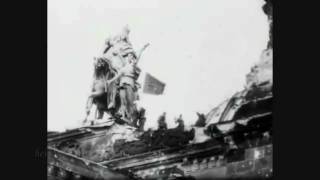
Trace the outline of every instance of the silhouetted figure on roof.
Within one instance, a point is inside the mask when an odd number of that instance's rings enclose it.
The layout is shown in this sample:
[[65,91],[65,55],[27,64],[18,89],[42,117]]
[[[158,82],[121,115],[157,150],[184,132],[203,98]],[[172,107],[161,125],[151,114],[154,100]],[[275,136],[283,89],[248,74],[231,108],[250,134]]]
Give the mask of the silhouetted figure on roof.
[[181,114],[180,115],[178,119],[177,118],[175,122],[178,123],[178,127],[177,125],[176,129],[184,131],[184,121]]
[[204,114],[202,113],[197,112],[198,118],[198,119],[195,124],[196,127],[205,127],[206,123],[206,118]]
[[145,114],[145,110],[142,106],[140,109],[135,111],[133,121],[133,125],[138,128],[139,131],[143,131],[144,130],[144,126],[146,119]]
[[158,130],[167,130],[166,115],[165,111],[159,118],[158,121]]

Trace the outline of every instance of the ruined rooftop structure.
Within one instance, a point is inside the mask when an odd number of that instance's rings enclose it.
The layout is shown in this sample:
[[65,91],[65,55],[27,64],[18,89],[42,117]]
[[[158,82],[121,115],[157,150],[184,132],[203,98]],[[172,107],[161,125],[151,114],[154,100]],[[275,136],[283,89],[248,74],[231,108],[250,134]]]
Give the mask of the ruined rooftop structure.
[[[267,0],[263,8],[268,17],[270,25],[270,39],[266,48],[257,62],[246,76],[247,80],[245,88],[237,92],[231,97],[222,102],[205,115],[198,114],[199,120],[190,128],[183,128],[179,126],[171,129],[163,128],[145,131],[141,127],[144,123],[143,110],[136,108],[134,100],[128,99],[130,107],[122,106],[118,87],[120,82],[115,81],[109,82],[118,74],[128,61],[137,62],[141,54],[133,49],[128,37],[130,30],[126,27],[119,35],[108,39],[102,56],[95,58],[94,64],[95,70],[94,81],[98,80],[106,83],[101,87],[93,85],[93,89],[98,88],[92,92],[103,96],[99,99],[89,98],[89,106],[96,104],[98,108],[94,114],[98,121],[86,120],[82,127],[62,132],[48,132],[47,138],[48,144],[48,179],[176,179],[236,178],[251,177],[271,178],[273,173],[272,156],[273,151],[272,136],[273,77],[272,16],[272,2]],[[126,80],[130,87],[139,88],[138,84],[130,84],[130,82],[136,83],[135,76],[139,76],[139,70],[133,68],[133,76]],[[103,121],[103,113],[108,115],[107,122]],[[159,94],[162,90],[156,88],[155,92]],[[135,94],[135,90],[128,92]],[[128,87],[126,83],[123,87]]]

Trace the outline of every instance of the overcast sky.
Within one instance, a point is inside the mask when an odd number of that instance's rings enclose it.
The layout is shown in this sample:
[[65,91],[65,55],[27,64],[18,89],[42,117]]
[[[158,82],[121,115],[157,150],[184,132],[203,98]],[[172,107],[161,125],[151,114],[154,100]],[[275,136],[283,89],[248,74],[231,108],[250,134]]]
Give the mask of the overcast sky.
[[142,56],[139,65],[143,71],[138,82],[143,83],[145,72],[148,72],[166,84],[165,94],[159,96],[140,94],[141,101],[138,103],[147,109],[147,118],[146,127],[156,127],[156,120],[162,112],[167,111],[167,119],[169,127],[175,126],[173,118],[182,113],[186,124],[194,123],[197,118],[196,111],[206,113],[224,100],[243,88],[245,81],[245,75],[249,72],[252,65],[259,60],[262,50],[266,47],[268,39],[268,26],[267,17],[262,10],[263,0],[257,0],[105,0],[48,0],[48,130],[60,131],[75,127],[82,121],[85,115],[85,105],[92,81],[93,67],[93,57],[98,56],[105,40],[108,36],[116,34],[127,24],[131,30],[130,39],[135,49],[141,48],[145,43],[151,43]]

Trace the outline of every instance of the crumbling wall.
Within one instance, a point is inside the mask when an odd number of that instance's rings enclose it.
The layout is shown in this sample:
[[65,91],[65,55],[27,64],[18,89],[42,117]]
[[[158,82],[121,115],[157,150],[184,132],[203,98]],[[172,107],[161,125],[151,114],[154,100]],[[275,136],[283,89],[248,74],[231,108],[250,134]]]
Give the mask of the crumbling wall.
[[96,162],[104,161],[119,156],[116,145],[120,142],[126,142],[136,141],[141,134],[136,128],[126,125],[120,125],[116,123],[104,130],[96,131],[92,135],[82,138],[63,141],[57,144],[56,148],[62,151],[72,154],[76,156]]
[[273,83],[273,50],[271,49],[267,49],[262,52],[260,59],[251,69],[251,71],[246,77],[246,86],[248,90],[254,86],[260,86],[270,84],[265,88],[271,88],[271,87]]
[[273,7],[272,0],[265,0],[265,3],[266,2],[262,8],[264,12],[268,17],[269,25],[269,40],[267,46],[267,47],[262,53],[260,57],[260,60],[251,68],[251,72],[246,76],[246,88],[249,89],[253,87],[254,86],[261,86],[261,88],[267,88],[272,89],[273,81]]
[[[262,8],[263,12],[267,15],[269,24],[269,40],[265,50],[263,50],[260,57],[257,61],[252,67],[250,72],[246,76],[246,80],[245,89],[242,90],[237,98],[241,100],[242,99],[245,101],[250,100],[253,98],[258,98],[263,97],[272,92],[273,82],[273,7],[272,0],[265,0],[265,3]],[[227,99],[207,114],[206,126],[207,128],[210,124],[214,124],[221,120],[222,112],[224,112],[227,107],[227,105],[231,99]],[[237,103],[231,103],[234,107],[228,108],[231,109],[226,111],[227,115],[230,115],[229,111],[236,111]],[[225,116],[224,120],[230,120],[231,118]]]
[[264,13],[268,16],[269,24],[269,41],[267,47],[268,49],[272,49],[273,47],[273,0],[265,0],[265,5],[264,3],[263,9]]

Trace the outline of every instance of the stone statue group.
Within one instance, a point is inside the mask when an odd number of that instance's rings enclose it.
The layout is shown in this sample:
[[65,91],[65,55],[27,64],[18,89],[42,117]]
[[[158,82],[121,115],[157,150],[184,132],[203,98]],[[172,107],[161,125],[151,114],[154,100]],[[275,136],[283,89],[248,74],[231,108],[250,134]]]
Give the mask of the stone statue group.
[[87,116],[85,122],[92,109],[93,105],[96,105],[95,119],[102,119],[105,112],[111,115],[116,120],[121,121],[136,126],[143,126],[145,120],[144,115],[145,109],[141,108],[137,109],[135,101],[139,99],[137,91],[140,87],[137,81],[141,71],[137,65],[140,59],[142,52],[150,45],[148,44],[144,45],[140,50],[136,51],[134,50],[130,41],[129,40],[129,35],[130,31],[127,25],[123,29],[121,33],[106,40],[103,50],[102,55],[94,58],[94,74],[92,88],[86,106],[86,112]]

